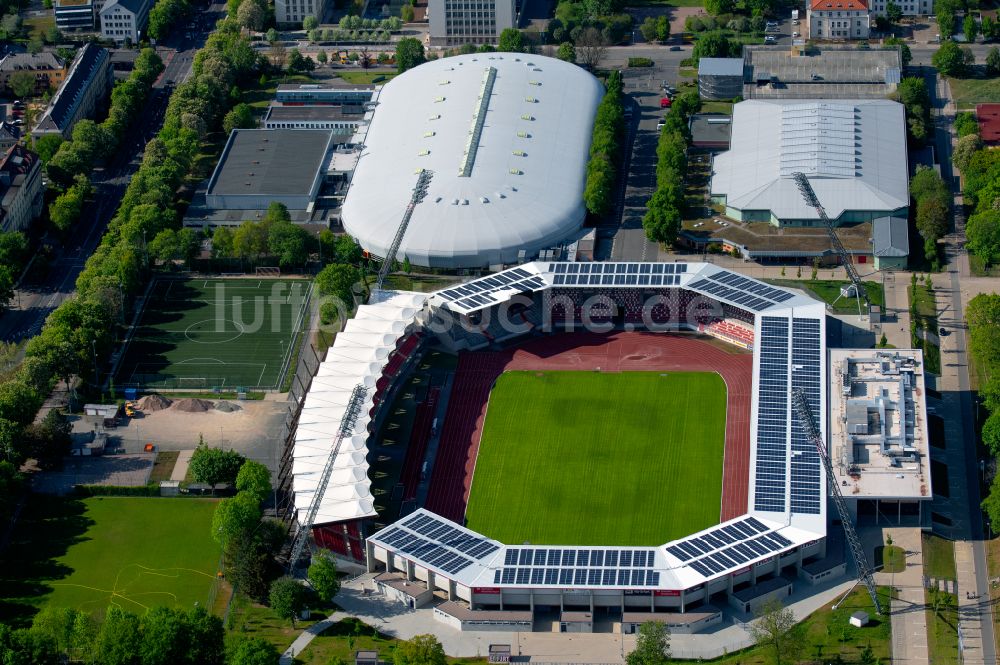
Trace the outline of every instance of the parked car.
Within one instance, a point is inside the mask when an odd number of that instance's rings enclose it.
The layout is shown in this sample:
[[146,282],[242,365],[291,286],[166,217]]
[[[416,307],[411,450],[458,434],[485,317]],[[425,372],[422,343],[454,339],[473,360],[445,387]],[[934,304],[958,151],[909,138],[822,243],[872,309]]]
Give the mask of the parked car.
[[682,51],[682,47],[678,45],[674,45],[669,48],[669,51]]
[[663,97],[660,101],[660,108],[668,108],[672,105],[672,100],[668,97]]
[[656,127],[658,131],[662,129],[665,125],[665,119],[662,118],[658,120],[657,125]]
[[769,35],[764,38],[764,43],[767,44],[775,44],[777,40],[774,36],[770,35]]

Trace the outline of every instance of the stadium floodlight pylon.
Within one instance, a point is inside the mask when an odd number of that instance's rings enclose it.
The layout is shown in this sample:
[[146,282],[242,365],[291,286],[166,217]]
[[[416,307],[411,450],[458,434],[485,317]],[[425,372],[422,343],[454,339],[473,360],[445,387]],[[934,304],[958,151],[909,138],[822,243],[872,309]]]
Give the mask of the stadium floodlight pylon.
[[858,578],[867,588],[877,613],[883,613],[878,597],[873,575],[873,569],[869,564],[861,542],[853,525],[851,515],[836,480],[831,462],[821,432],[817,426],[803,389],[797,387],[791,394],[793,406],[806,435],[816,448],[819,455],[823,462],[830,491],[834,499],[858,573]]
[[425,169],[421,169],[414,188],[411,197],[389,249],[385,256],[377,277],[376,289],[381,290],[386,277],[391,270],[397,253],[415,208],[425,197],[429,183],[433,175],[432,171]]
[[801,194],[809,206],[814,208],[826,227],[831,242],[854,287],[856,298],[863,298],[866,306],[866,312],[870,310],[871,303],[859,276],[847,252],[835,231],[834,225],[827,215],[824,208],[819,201],[806,175],[801,172],[793,172],[792,176]]
[[312,526],[318,513],[321,502],[329,483],[333,471],[336,458],[339,453],[343,441],[353,435],[356,422],[361,412],[368,390],[363,384],[358,384],[354,388],[343,415],[328,458],[321,473],[320,478],[309,505],[304,518],[300,523],[292,544],[289,560],[289,570],[293,569],[308,541]]

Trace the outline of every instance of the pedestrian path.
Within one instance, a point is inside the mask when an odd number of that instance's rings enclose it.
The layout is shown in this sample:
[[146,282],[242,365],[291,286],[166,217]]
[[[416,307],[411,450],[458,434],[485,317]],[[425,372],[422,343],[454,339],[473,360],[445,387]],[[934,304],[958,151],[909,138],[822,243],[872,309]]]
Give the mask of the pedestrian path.
[[961,658],[964,665],[985,665],[986,661],[983,654],[983,641],[981,619],[982,605],[990,603],[989,589],[980,589],[976,579],[976,568],[974,564],[974,555],[971,541],[955,541],[955,558],[958,581],[959,646],[961,653]]

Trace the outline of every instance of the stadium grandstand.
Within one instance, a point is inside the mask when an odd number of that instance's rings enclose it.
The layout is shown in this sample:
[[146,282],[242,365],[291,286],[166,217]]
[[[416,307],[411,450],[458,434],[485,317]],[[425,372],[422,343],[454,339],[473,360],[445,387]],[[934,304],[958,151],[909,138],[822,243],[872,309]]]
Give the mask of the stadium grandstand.
[[423,64],[393,79],[377,91],[371,120],[354,142],[364,146],[343,205],[343,227],[370,253],[385,257],[409,203],[420,170],[433,172],[424,201],[414,208],[396,258],[409,260],[414,265],[448,269],[477,268],[522,262],[579,235],[585,216],[583,193],[592,128],[602,90],[599,80],[582,68],[553,58],[517,53],[490,53],[450,57]]
[[[846,569],[840,539],[827,539],[826,483],[820,457],[798,422],[789,394],[801,388],[825,437],[827,429],[825,306],[810,297],[704,263],[602,263],[532,262],[430,294],[378,292],[337,337],[308,394],[295,435],[293,489],[300,516],[308,506],[353,387],[359,383],[372,388],[365,413],[341,452],[312,531],[316,542],[346,558],[365,562],[370,571],[385,570],[387,590],[391,578],[436,592],[462,609],[439,618],[466,629],[522,630],[525,610],[538,607],[664,615],[694,612],[707,619],[680,623],[693,630],[713,623],[720,601],[748,611],[767,598],[790,594],[789,574],[812,583]],[[379,515],[367,479],[370,424],[391,385],[428,343],[454,351],[495,348],[529,339],[572,338],[558,333],[583,329],[703,333],[752,350],[752,385],[749,398],[749,466],[741,468],[744,489],[736,504],[723,510],[719,525],[655,546],[548,546],[500,542],[466,528],[456,511],[413,505],[398,517]]]

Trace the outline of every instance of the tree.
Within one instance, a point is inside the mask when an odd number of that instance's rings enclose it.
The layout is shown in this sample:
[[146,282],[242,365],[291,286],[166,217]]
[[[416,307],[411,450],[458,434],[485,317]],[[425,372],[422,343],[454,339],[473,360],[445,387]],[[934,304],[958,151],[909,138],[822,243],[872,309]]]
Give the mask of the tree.
[[256,637],[236,636],[226,661],[230,665],[273,665],[278,662],[280,655],[276,647],[262,638]]
[[706,0],[705,5],[705,9],[714,16],[718,16],[722,14],[729,14],[733,12],[735,8],[735,4],[733,0]]
[[963,21],[963,31],[966,42],[970,43],[974,43],[978,34],[979,26],[975,18],[971,13],[967,13]]
[[1000,410],[999,411],[991,413],[984,423],[982,429],[982,439],[983,443],[990,451],[993,456],[1000,454]]
[[260,31],[263,27],[266,15],[265,8],[256,0],[243,0],[239,6],[236,16],[238,25],[248,30],[256,32]]
[[1000,211],[991,210],[975,214],[970,217],[966,226],[967,248],[987,266],[1000,265]]
[[278,201],[272,201],[269,205],[267,210],[263,219],[265,223],[287,222],[291,222],[291,216],[286,205]]
[[191,456],[189,467],[196,481],[209,484],[228,483],[234,483],[241,467],[245,461],[245,457],[233,450],[225,451],[219,448],[210,448],[202,442]]
[[256,499],[259,504],[265,501],[272,491],[270,471],[261,463],[249,460],[244,462],[236,477],[236,487],[238,491],[248,493]]
[[561,60],[572,63],[576,63],[576,53],[574,45],[570,42],[562,42],[557,49],[556,57]]
[[654,42],[657,38],[657,22],[656,18],[648,15],[640,26],[640,31],[644,39],[649,42]]
[[228,135],[235,129],[241,129],[254,128],[256,124],[251,107],[245,103],[239,103],[234,106],[225,116],[223,120],[223,131]]
[[333,263],[327,266],[316,275],[315,282],[322,295],[335,297],[342,303],[344,312],[353,310],[354,304],[353,286],[360,280],[361,276],[358,270],[350,265]]
[[276,29],[272,27],[267,30],[265,34],[265,38],[268,43],[272,44],[278,41],[279,37],[279,33]]
[[423,44],[417,39],[408,37],[399,40],[395,50],[397,68],[398,72],[402,73],[425,62],[425,56]]
[[922,237],[927,241],[937,242],[948,230],[948,206],[936,199],[924,199],[917,203],[916,226]]
[[85,199],[90,190],[89,183],[85,185],[81,184],[73,186],[55,198],[49,207],[49,214],[50,220],[57,230],[64,234],[68,233],[81,216]]
[[[970,112],[959,112],[955,114],[954,125],[957,135],[960,139],[967,136],[972,135],[978,136],[978,123],[975,115]],[[998,60],[1000,60],[1000,52],[998,52]],[[998,51],[995,48],[991,51]],[[988,55],[987,61],[990,59]]]
[[328,61],[328,56],[325,50],[320,50],[317,54],[316,58],[317,62],[321,65],[326,65]]
[[891,0],[886,5],[885,13],[886,11],[886,16],[891,23],[898,24],[902,17],[902,10],[900,6]]
[[932,62],[933,66],[946,76],[955,77],[960,77],[966,75],[969,63],[968,54],[956,43],[950,39],[943,42],[939,48],[932,56]]
[[594,71],[598,69],[606,53],[608,45],[608,41],[601,31],[593,27],[588,27],[583,29],[575,41],[576,52],[579,63],[589,70]]
[[304,265],[308,258],[308,244],[310,237],[308,232],[301,227],[286,221],[281,221],[270,225],[268,238],[269,252],[277,258],[280,267],[284,269]]
[[1000,49],[993,47],[988,51],[985,62],[986,66],[986,75],[993,77],[1000,75]]
[[139,650],[142,643],[139,618],[116,606],[111,605],[108,609],[103,622],[94,642],[92,662],[99,663],[103,665],[139,665]]
[[954,8],[948,3],[934,2],[940,7],[935,7],[936,11],[935,15],[939,30],[941,40],[950,40],[955,32],[956,24],[956,20]]
[[526,47],[524,36],[522,32],[515,28],[505,28],[501,33],[498,40],[497,50],[501,52],[524,52]]
[[739,44],[732,42],[722,34],[718,32],[712,32],[704,35],[697,41],[692,53],[693,57],[697,60],[703,57],[718,57],[722,58],[729,57],[735,54],[739,51]]
[[35,94],[37,81],[34,74],[26,70],[18,70],[11,73],[8,79],[8,85],[17,97],[22,98],[33,97]]
[[233,233],[229,228],[220,226],[215,229],[212,238],[212,246],[213,256],[220,258],[226,258],[234,256]]
[[982,146],[982,142],[976,133],[960,137],[953,152],[953,162],[958,169],[962,171],[966,170],[973,156]]
[[426,634],[415,636],[409,640],[402,642],[398,645],[394,654],[394,665],[446,665],[446,656],[442,646],[434,635]]
[[289,619],[294,627],[296,618],[305,607],[306,595],[306,590],[298,581],[291,577],[286,576],[277,579],[271,584],[268,601],[271,608],[281,619]]
[[68,420],[60,411],[53,409],[48,412],[40,423],[32,423],[25,427],[23,432],[24,446],[27,455],[35,459],[44,470],[58,467],[63,457],[70,453],[72,424]]
[[226,544],[232,537],[238,537],[254,528],[260,521],[262,515],[259,502],[256,496],[247,492],[238,492],[234,497],[221,500],[217,505],[212,522],[212,537],[221,544]]
[[662,15],[657,18],[656,27],[656,39],[661,42],[665,42],[670,36],[670,23],[669,19],[666,15]]
[[142,634],[142,641],[139,649],[142,665],[172,665],[185,662],[186,651],[191,638],[186,619],[183,612],[167,607],[160,606],[149,609],[140,621],[140,630]]
[[1000,474],[996,474],[992,481],[989,493],[986,498],[982,501],[981,506],[986,513],[990,521],[991,526],[1000,524]]
[[45,134],[37,139],[33,140],[32,147],[34,151],[38,153],[43,163],[48,163],[56,153],[61,145],[64,141],[63,137],[59,134]]
[[796,621],[792,610],[784,607],[779,599],[771,599],[762,604],[755,614],[755,620],[748,625],[749,634],[756,644],[764,647],[771,651],[776,665],[795,661],[803,646],[802,638],[795,629]]
[[415,15],[414,9],[412,5],[408,4],[404,4],[401,8],[400,13],[400,17],[402,22],[406,23],[410,23],[414,21]]
[[271,582],[282,573],[274,558],[285,539],[286,531],[282,525],[272,520],[263,520],[250,531],[244,532],[226,541],[223,552],[223,564],[227,580],[257,602],[266,602]]
[[626,656],[626,665],[666,665],[670,662],[669,639],[670,635],[666,624],[656,621],[647,621],[640,625],[638,636],[636,642],[636,648]]
[[303,29],[307,31],[313,30],[317,28],[319,24],[318,19],[314,16],[308,16],[304,18],[302,25]]
[[311,564],[308,570],[308,579],[319,598],[325,601],[330,601],[339,592],[340,584],[335,561],[329,551],[321,550],[313,554]]

